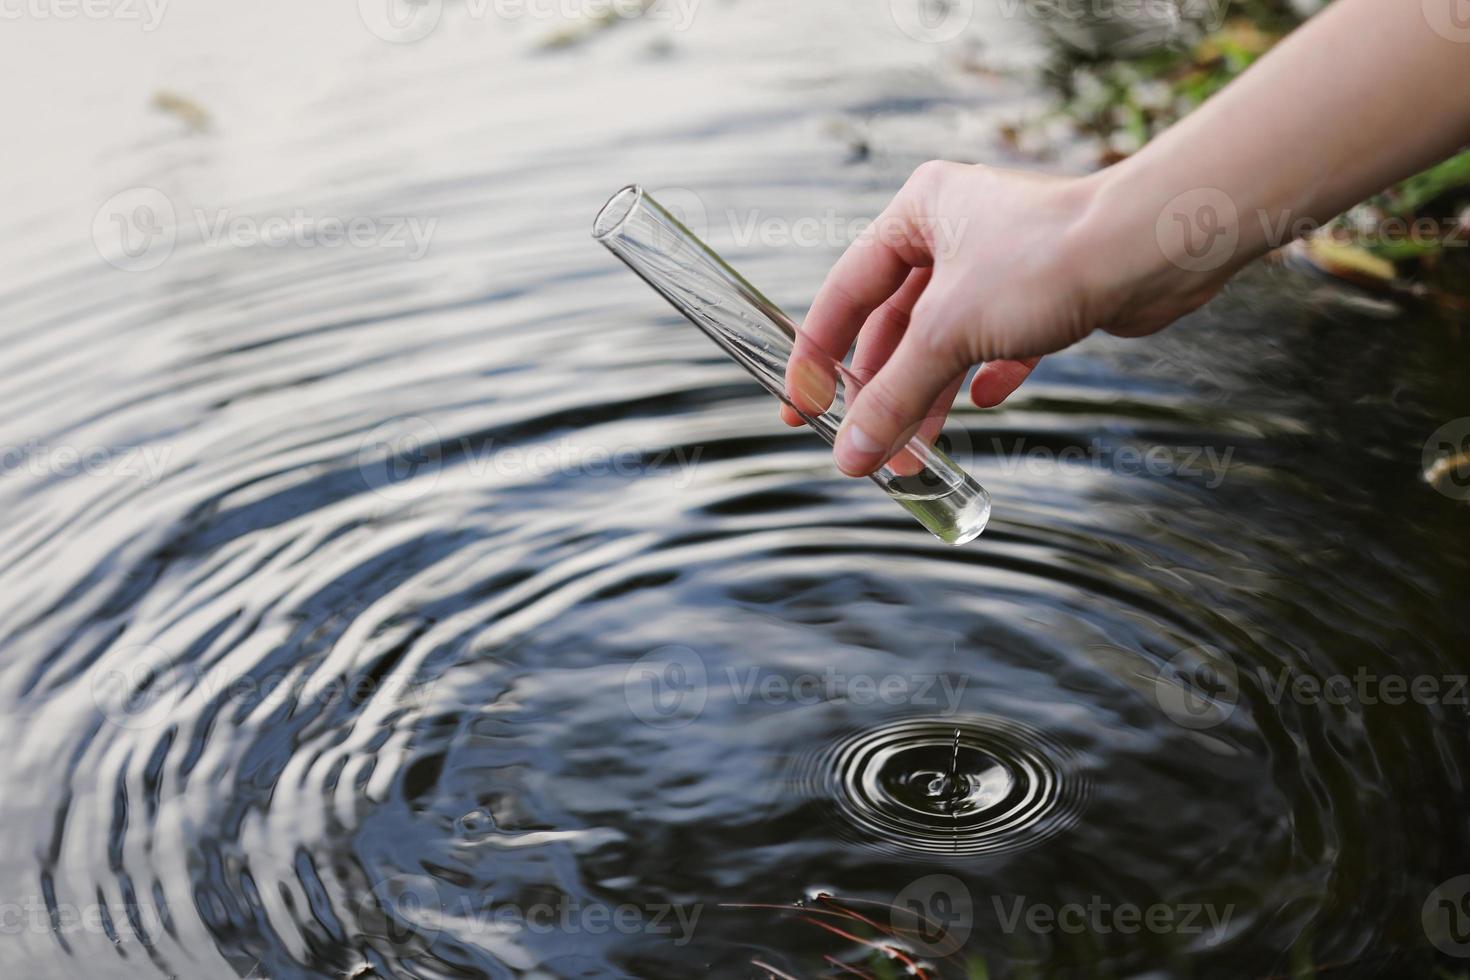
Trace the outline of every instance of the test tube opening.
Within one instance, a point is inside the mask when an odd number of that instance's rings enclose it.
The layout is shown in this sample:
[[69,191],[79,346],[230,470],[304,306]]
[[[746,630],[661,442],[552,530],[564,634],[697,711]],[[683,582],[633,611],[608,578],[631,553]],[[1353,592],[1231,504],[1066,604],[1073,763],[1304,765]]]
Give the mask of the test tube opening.
[[635,184],[624,187],[613,195],[597,214],[593,224],[592,237],[597,240],[602,240],[615,233],[642,202],[643,190],[641,186]]

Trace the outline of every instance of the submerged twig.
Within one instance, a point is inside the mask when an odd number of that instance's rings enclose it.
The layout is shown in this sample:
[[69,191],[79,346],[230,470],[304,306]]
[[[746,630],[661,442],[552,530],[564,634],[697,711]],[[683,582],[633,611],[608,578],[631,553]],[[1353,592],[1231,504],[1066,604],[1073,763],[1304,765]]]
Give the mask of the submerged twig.
[[766,971],[770,976],[779,980],[798,980],[798,978],[792,976],[758,959],[751,959],[752,965]]

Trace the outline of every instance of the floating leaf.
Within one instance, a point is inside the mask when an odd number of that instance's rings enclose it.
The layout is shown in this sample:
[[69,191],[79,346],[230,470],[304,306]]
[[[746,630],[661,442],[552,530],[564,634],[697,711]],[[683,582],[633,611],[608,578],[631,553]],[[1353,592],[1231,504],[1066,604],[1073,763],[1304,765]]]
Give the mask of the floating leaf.
[[155,93],[152,103],[154,108],[180,119],[191,132],[203,132],[209,128],[211,120],[210,113],[196,102],[180,94],[165,90],[161,90]]
[[1452,485],[1463,486],[1463,481],[1470,477],[1470,452],[1442,457],[1424,471],[1423,477],[1428,484],[1444,492],[1448,492]]
[[1365,285],[1382,285],[1392,282],[1396,276],[1396,269],[1393,263],[1374,254],[1362,247],[1325,236],[1303,239],[1298,245],[1300,255],[1320,270],[1335,277]]

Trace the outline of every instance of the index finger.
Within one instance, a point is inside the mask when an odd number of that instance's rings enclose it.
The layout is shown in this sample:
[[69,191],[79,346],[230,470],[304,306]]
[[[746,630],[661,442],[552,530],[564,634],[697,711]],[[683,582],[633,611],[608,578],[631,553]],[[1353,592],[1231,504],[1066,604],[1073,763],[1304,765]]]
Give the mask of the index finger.
[[[842,362],[869,316],[898,291],[914,268],[930,264],[927,256],[912,249],[914,236],[905,234],[907,222],[902,206],[896,200],[867,231],[848,247],[828,274],[796,336],[795,345],[788,366],[788,378],[800,377],[799,362],[810,361],[817,372],[830,371],[834,362]],[[897,226],[894,236],[882,232],[891,226]],[[910,248],[900,248],[899,243],[908,244]]]

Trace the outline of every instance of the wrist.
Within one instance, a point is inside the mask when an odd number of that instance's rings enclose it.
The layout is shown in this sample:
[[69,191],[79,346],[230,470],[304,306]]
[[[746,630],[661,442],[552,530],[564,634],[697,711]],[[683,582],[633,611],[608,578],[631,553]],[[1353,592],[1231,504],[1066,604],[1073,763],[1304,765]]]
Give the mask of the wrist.
[[1147,333],[1158,329],[1211,298],[1236,271],[1256,257],[1252,243],[1242,233],[1241,212],[1222,189],[1196,186],[1172,178],[1173,168],[1144,152],[1080,180],[1085,202],[1064,249],[1097,303],[1101,328],[1120,333]]

